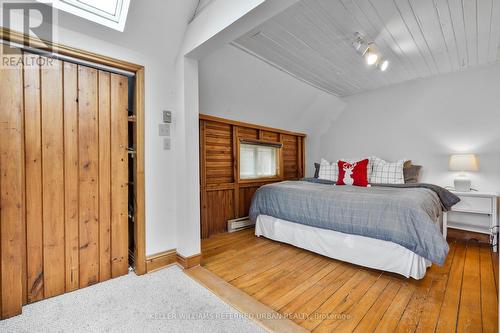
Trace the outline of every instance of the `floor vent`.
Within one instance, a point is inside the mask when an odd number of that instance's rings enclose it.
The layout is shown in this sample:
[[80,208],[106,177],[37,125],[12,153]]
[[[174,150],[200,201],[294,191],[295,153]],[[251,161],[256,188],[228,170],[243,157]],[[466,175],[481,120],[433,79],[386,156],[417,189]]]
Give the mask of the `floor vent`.
[[233,232],[252,227],[255,225],[249,218],[250,217],[244,217],[242,218],[228,220],[228,231],[229,233]]

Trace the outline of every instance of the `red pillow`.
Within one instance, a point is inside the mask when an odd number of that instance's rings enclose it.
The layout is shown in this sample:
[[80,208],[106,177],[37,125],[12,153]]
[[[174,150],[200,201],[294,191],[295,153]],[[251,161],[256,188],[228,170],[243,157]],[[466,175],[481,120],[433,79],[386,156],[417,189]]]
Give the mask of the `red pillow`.
[[339,169],[338,178],[336,184],[339,185],[353,185],[367,187],[368,185],[367,168],[369,159],[365,159],[360,161],[351,163],[339,160],[338,163],[338,171]]

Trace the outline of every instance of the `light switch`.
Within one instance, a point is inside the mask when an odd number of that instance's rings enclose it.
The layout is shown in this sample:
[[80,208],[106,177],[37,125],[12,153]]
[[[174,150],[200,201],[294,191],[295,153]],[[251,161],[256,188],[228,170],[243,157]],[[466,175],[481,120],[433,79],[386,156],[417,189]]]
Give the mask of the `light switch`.
[[170,136],[170,124],[159,124],[159,136]]
[[171,139],[169,138],[164,138],[163,141],[163,149],[166,150],[170,150],[171,148]]
[[163,122],[166,123],[171,123],[172,121],[172,115],[171,111],[167,111],[165,109],[163,112]]

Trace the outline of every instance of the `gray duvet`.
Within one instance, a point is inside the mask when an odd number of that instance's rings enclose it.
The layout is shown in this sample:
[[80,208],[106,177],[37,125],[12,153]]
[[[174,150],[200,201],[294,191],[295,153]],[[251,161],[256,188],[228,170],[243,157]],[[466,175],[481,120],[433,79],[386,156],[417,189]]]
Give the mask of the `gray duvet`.
[[439,197],[433,190],[426,188],[369,187],[345,186],[335,186],[304,181],[287,181],[263,186],[254,195],[250,210],[250,217],[254,222],[258,215],[266,215],[297,223],[344,233],[359,235],[394,242],[435,263],[443,265],[449,249],[435,221],[440,214],[442,208]]

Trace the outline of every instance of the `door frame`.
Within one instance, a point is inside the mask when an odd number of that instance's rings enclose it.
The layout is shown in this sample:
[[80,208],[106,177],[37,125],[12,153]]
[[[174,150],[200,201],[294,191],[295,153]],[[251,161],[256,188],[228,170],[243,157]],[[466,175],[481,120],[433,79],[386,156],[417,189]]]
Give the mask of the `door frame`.
[[136,199],[134,231],[134,249],[135,265],[134,270],[137,275],[146,274],[145,238],[145,175],[144,171],[145,157],[144,139],[145,103],[145,67],[140,65],[120,60],[79,49],[39,39],[4,27],[0,27],[0,40],[6,41],[72,58],[131,72],[135,74],[134,97],[134,105],[136,117],[135,121],[136,125],[136,166],[134,172],[135,191],[134,195]]

